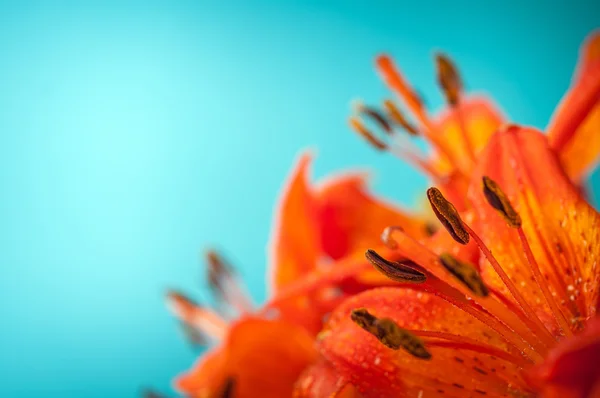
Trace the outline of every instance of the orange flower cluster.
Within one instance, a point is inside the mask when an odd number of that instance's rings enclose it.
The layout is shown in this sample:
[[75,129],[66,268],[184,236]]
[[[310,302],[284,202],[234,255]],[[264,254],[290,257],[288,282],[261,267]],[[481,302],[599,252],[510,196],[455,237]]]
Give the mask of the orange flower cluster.
[[[273,290],[268,302],[254,311],[229,265],[215,253],[208,254],[210,284],[226,305],[238,313],[233,320],[178,293],[169,293],[168,304],[195,338],[220,340],[217,346],[201,357],[193,369],[178,378],[175,386],[189,397],[281,398],[286,397],[600,397],[600,215],[584,198],[581,184],[600,154],[600,33],[592,34],[584,44],[572,84],[544,133],[508,123],[487,99],[466,96],[457,67],[445,55],[437,55],[438,81],[449,107],[440,116],[430,117],[422,101],[387,55],[376,59],[378,72],[402,105],[387,99],[381,109],[359,104],[350,120],[351,127],[378,150],[392,153],[416,165],[430,177],[433,185],[426,193],[436,219],[408,213],[371,196],[362,174],[345,174],[316,185],[309,183],[310,154],[301,156],[283,193],[272,238],[270,277]],[[402,131],[425,138],[433,152],[426,156],[407,150],[407,137]]]

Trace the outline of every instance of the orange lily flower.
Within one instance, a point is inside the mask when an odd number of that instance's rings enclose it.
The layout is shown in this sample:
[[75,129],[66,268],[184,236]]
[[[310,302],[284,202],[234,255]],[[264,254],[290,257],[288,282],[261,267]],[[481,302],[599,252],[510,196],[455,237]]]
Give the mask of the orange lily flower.
[[[448,254],[438,254],[398,229],[388,229],[383,239],[407,260],[398,262],[367,254],[377,269],[396,280],[406,279],[405,286],[372,289],[349,298],[334,311],[326,328],[319,336],[319,349],[341,378],[352,384],[366,397],[395,397],[492,396],[597,397],[600,392],[600,368],[597,363],[600,346],[600,320],[598,316],[600,284],[600,215],[585,201],[565,174],[557,157],[542,134],[532,129],[509,126],[493,136],[473,172],[467,199],[475,215],[466,221],[435,187],[427,191],[433,209],[452,237],[461,245],[474,240],[484,255],[479,264],[471,264]],[[414,274],[422,276],[415,281]]]
[[[598,101],[600,97],[600,37],[597,33],[584,46],[577,75],[549,128],[548,140],[533,130],[502,126],[505,119],[487,99],[466,97],[457,70],[446,56],[437,56],[438,80],[451,107],[435,119],[428,117],[424,105],[387,56],[377,58],[377,66],[384,79],[417,120],[411,122],[390,99],[384,103],[386,113],[360,104],[350,125],[377,148],[393,153],[423,169],[440,189],[428,192],[433,210],[450,234],[440,228],[436,233],[425,218],[411,215],[369,195],[364,174],[347,174],[315,186],[307,183],[311,155],[302,155],[284,191],[273,231],[269,281],[274,294],[261,309],[254,311],[229,266],[213,252],[208,257],[212,289],[237,313],[233,321],[213,310],[199,306],[178,292],[169,294],[169,304],[192,338],[211,338],[222,342],[176,382],[177,389],[192,397],[294,397],[499,396],[594,397],[600,390],[595,360],[600,350],[600,323],[595,316],[598,308],[598,214],[581,198],[576,188],[596,161],[600,145],[581,144],[597,138],[591,132],[600,125]],[[395,134],[397,126],[426,138],[435,150],[431,158],[410,150]],[[387,140],[378,139],[362,120],[371,118],[388,136]],[[445,369],[451,365],[456,371],[450,375]]]

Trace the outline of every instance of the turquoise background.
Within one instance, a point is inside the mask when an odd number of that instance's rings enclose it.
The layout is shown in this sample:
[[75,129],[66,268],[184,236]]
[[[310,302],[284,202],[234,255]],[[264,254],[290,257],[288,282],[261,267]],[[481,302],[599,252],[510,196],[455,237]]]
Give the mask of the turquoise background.
[[[0,397],[134,397],[145,384],[167,392],[171,377],[190,366],[195,356],[164,307],[163,294],[166,287],[180,287],[203,297],[199,253],[207,244],[220,246],[238,266],[256,301],[264,300],[265,250],[277,195],[298,151],[306,147],[318,148],[315,176],[353,165],[376,170],[375,191],[410,206],[427,184],[412,168],[375,152],[349,132],[346,123],[350,100],[358,96],[376,102],[388,94],[372,69],[372,57],[381,50],[390,52],[435,110],[441,105],[431,60],[432,49],[443,49],[455,58],[470,89],[491,92],[513,121],[543,127],[569,83],[579,46],[586,33],[600,24],[597,2],[565,1],[451,1],[419,2],[331,1],[207,1],[1,2],[0,7],[0,236]],[[598,173],[591,180],[600,187]]]

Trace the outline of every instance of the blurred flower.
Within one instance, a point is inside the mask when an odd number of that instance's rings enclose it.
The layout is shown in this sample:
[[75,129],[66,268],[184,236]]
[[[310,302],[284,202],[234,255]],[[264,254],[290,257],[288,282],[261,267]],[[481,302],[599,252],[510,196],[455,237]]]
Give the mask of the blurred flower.
[[[220,312],[200,306],[179,292],[169,293],[169,304],[195,342],[217,339],[221,343],[202,357],[192,370],[176,380],[177,389],[192,397],[370,397],[505,396],[590,397],[600,393],[598,358],[600,354],[599,287],[600,217],[580,193],[580,185],[600,152],[600,35],[596,34],[583,47],[578,70],[548,129],[548,137],[532,129],[508,125],[489,100],[464,95],[461,77],[448,56],[437,55],[438,81],[450,107],[435,119],[428,116],[424,105],[387,56],[377,57],[377,67],[386,82],[415,118],[409,119],[391,99],[384,102],[384,111],[359,103],[350,125],[376,148],[395,154],[424,170],[438,188],[428,190],[428,199],[443,228],[434,228],[428,219],[402,211],[369,195],[363,174],[344,174],[317,185],[308,184],[309,154],[302,155],[282,196],[272,237],[270,280],[273,292],[266,305],[254,311],[232,269],[219,254],[208,252],[209,276],[213,290],[225,305]],[[432,145],[432,156],[420,155],[397,130],[424,137]],[[366,123],[373,122],[384,134],[378,137]]]

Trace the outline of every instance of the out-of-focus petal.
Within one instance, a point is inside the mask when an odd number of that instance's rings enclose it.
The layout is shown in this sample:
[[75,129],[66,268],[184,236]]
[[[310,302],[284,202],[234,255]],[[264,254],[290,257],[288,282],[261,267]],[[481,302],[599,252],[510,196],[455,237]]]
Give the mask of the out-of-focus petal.
[[550,145],[557,151],[568,175],[576,182],[580,182],[597,162],[600,154],[600,31],[596,31],[588,37],[581,50],[577,68],[574,74],[572,84],[557,108],[548,129]]
[[[463,99],[455,108],[447,108],[439,117],[436,124],[437,132],[442,137],[444,141],[448,143],[448,148],[452,150],[454,159],[467,159],[471,156],[467,153],[467,147],[463,137],[465,136],[461,131],[461,123],[458,121],[462,118],[466,130],[466,134],[476,155],[477,156],[485,146],[494,132],[498,129],[505,119],[500,112],[490,100],[480,97],[472,97]],[[442,158],[436,160],[436,168],[443,174],[453,171],[455,167]]]
[[291,176],[283,194],[277,212],[275,225],[271,240],[271,263],[272,281],[275,292],[279,289],[315,267],[320,255],[320,242],[316,203],[309,185],[309,168],[311,160],[311,154],[302,154]]
[[544,362],[531,370],[527,373],[528,381],[537,386],[544,398],[591,398],[599,396],[600,390],[600,367],[597,362],[600,357],[600,318],[596,317],[588,322],[584,331],[580,334],[565,340],[552,350]]
[[212,396],[222,390],[223,386],[229,379],[233,380],[233,390],[235,398],[253,398],[258,396],[266,398],[278,398],[291,396],[294,383],[304,369],[318,358],[313,345],[313,338],[303,329],[283,321],[272,321],[256,318],[246,318],[233,325],[222,347],[201,359],[190,372],[180,377],[176,382],[176,387],[183,392],[195,396]]
[[331,178],[322,185],[317,193],[319,213],[319,221],[321,228],[320,234],[322,246],[324,253],[333,259],[339,259],[372,246],[380,244],[380,235],[384,228],[391,225],[396,225],[400,226],[413,237],[419,237],[424,235],[426,231],[424,221],[415,215],[411,215],[399,209],[372,196],[368,191],[367,184],[364,174],[349,174],[342,176]]

